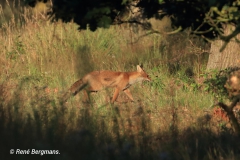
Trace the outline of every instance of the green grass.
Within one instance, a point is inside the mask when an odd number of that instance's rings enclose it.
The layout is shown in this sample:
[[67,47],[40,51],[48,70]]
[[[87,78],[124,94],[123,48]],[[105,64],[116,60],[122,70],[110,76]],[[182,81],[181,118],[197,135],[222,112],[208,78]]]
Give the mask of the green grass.
[[[59,22],[51,23],[42,19],[34,19],[29,8],[22,14],[29,18],[22,21],[23,17],[11,23],[4,21],[0,32],[0,51],[0,136],[2,140],[0,147],[1,152],[0,159],[32,159],[34,156],[24,155],[9,155],[9,149],[32,149],[45,150],[50,149],[59,150],[60,155],[35,155],[35,159],[145,159],[231,159],[239,159],[239,138],[234,136],[230,128],[224,128],[223,121],[216,121],[212,115],[213,95],[191,86],[192,80],[183,76],[185,70],[181,69],[170,75],[167,63],[162,62],[168,62],[166,53],[160,44],[165,41],[164,37],[157,35],[152,35],[140,39],[137,43],[131,44],[143,31],[131,39],[130,28],[118,26],[107,29],[99,29],[95,32],[85,31],[77,31],[77,26],[71,22],[66,24]],[[59,100],[70,85],[87,73],[93,70],[135,71],[138,63],[143,63],[145,71],[152,77],[152,82],[134,85],[130,89],[136,102],[131,103],[124,94],[120,94],[118,101],[113,105],[109,105],[109,99],[112,95],[112,89],[102,91],[91,96],[92,100],[90,104],[82,103],[82,91],[75,97],[69,99],[67,103],[60,105]],[[2,16],[13,13],[8,9]]]

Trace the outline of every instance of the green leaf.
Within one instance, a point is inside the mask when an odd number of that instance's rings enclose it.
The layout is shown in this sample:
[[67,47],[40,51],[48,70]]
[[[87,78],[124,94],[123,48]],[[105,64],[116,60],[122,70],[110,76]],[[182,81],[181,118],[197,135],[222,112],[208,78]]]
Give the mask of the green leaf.
[[110,8],[108,7],[103,7],[99,9],[101,13],[110,14],[111,12]]
[[165,1],[163,0],[158,0],[159,4],[163,3]]
[[99,19],[98,24],[99,27],[109,28],[112,22],[111,18],[107,16],[103,16]]
[[122,3],[120,4],[125,5],[126,4],[128,0],[122,0]]

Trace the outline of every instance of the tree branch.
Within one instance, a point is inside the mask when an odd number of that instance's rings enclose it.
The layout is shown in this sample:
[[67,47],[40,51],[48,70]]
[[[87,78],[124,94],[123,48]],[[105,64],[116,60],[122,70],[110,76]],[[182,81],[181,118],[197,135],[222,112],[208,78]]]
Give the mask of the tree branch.
[[223,111],[226,111],[232,125],[235,132],[239,137],[240,135],[240,126],[237,119],[234,114],[233,111],[234,106],[236,106],[240,99],[239,95],[238,97],[235,97],[230,106],[228,106],[225,104],[221,102],[218,103],[219,106],[225,110]]

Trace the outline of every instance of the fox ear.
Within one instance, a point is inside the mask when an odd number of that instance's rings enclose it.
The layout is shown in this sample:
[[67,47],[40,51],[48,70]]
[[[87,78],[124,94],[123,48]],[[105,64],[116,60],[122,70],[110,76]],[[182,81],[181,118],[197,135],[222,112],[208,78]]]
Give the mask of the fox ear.
[[137,72],[142,72],[143,70],[142,69],[138,64],[137,66]]

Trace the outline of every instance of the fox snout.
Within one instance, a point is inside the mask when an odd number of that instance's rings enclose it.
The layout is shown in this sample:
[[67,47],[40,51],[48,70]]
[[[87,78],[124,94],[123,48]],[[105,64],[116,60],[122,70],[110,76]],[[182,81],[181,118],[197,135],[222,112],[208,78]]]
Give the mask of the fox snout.
[[143,79],[143,81],[149,81],[150,83],[151,79],[150,76],[144,72],[142,75]]
[[146,76],[145,80],[150,82],[151,80],[151,79],[148,74],[147,77]]

